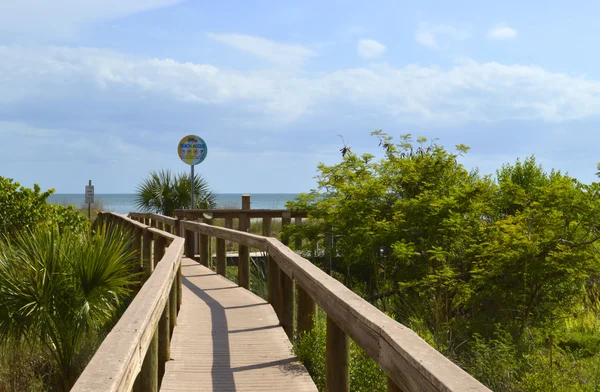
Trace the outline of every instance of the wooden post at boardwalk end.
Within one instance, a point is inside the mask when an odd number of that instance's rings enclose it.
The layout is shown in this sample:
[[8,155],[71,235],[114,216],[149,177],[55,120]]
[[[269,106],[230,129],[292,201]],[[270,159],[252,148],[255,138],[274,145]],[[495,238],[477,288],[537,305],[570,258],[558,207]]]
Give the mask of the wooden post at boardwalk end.
[[297,285],[298,296],[297,303],[298,308],[297,319],[297,324],[298,336],[304,333],[308,333],[312,330],[314,318],[316,314],[317,309],[315,301],[311,298],[309,294],[299,285]]
[[326,390],[329,392],[349,392],[349,339],[345,332],[328,316],[327,319],[326,344]]
[[[240,244],[238,254],[238,285],[246,289],[250,290],[250,266],[249,247]],[[241,212],[239,219],[239,231],[248,232],[249,228],[249,220],[247,212]],[[250,195],[242,195],[242,211],[250,211]]]

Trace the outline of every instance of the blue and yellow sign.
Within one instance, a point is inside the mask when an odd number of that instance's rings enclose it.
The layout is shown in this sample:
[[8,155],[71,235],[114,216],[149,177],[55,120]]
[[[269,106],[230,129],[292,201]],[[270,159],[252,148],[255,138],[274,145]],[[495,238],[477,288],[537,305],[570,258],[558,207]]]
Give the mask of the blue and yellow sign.
[[182,139],[179,143],[178,148],[178,154],[181,160],[185,163],[189,165],[196,165],[202,162],[206,158],[207,154],[207,146],[204,140],[198,136],[194,135],[188,135]]

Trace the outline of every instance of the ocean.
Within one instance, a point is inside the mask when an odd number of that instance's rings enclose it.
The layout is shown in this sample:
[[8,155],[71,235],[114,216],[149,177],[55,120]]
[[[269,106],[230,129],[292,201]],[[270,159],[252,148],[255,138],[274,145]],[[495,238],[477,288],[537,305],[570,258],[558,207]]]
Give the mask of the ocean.
[[[95,201],[101,205],[103,210],[122,214],[137,211],[134,201],[135,194],[95,194]],[[286,202],[295,198],[298,194],[251,194],[251,209],[284,209]],[[55,204],[74,205],[78,207],[87,206],[84,202],[85,198],[84,194],[54,194],[49,197],[48,201]],[[217,208],[241,208],[241,198],[242,194],[217,194]]]

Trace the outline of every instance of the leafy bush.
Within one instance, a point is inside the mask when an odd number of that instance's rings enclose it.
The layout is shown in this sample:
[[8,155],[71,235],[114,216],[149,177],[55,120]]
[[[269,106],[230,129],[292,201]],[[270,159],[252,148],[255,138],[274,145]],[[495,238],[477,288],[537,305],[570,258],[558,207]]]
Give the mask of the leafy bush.
[[61,206],[47,203],[47,198],[54,192],[53,188],[42,193],[39,186],[35,184],[33,189],[26,188],[8,178],[0,177],[0,233],[11,234],[24,230],[33,230],[39,225],[57,225],[61,230],[67,228],[81,233],[89,228],[89,221],[72,206]]
[[26,344],[28,349],[40,348],[42,354],[48,357],[55,368],[57,377],[56,384],[61,390],[69,390],[81,370],[81,365],[93,351],[90,345],[97,344],[98,335],[110,324],[131,293],[130,287],[136,282],[136,276],[132,274],[134,256],[130,248],[130,233],[113,228],[107,232],[103,226],[93,233],[88,232],[78,233],[69,230],[59,231],[57,227],[38,226],[35,230],[18,232],[13,238],[0,239],[0,296],[2,303],[0,310],[0,344],[3,351],[9,350],[11,341]]

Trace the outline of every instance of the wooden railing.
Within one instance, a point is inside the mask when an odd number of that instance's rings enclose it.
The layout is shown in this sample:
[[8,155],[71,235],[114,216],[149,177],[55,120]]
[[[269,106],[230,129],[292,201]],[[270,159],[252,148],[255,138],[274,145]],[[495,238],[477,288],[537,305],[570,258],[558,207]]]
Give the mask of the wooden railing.
[[[99,224],[118,225],[130,229],[133,237],[133,248],[137,250],[139,270],[143,270],[145,282],[123,315],[105,339],[73,387],[72,392],[97,391],[118,391],[153,392],[157,391],[165,369],[165,363],[170,357],[170,340],[181,303],[181,260],[184,249],[184,240],[172,234],[149,226],[124,216],[111,213],[102,213],[98,215]],[[152,218],[157,222],[161,219],[157,216]]]
[[[208,243],[210,237],[216,237],[216,272],[226,277],[225,269],[226,265],[225,240],[239,243],[238,284],[248,289],[250,281],[249,247],[268,252],[268,301],[273,307],[283,328],[291,341],[297,335],[312,329],[317,306],[327,314],[326,363],[326,383],[328,391],[349,391],[349,338],[355,341],[365,353],[377,362],[388,378],[388,391],[490,391],[486,387],[430,346],[410,329],[390,318],[336,280],[290,249],[277,239],[191,221],[181,220],[176,231],[187,238],[198,232],[200,236],[200,261],[208,266]],[[186,242],[186,257],[194,257],[193,249]],[[294,285],[299,296],[294,300]]]

